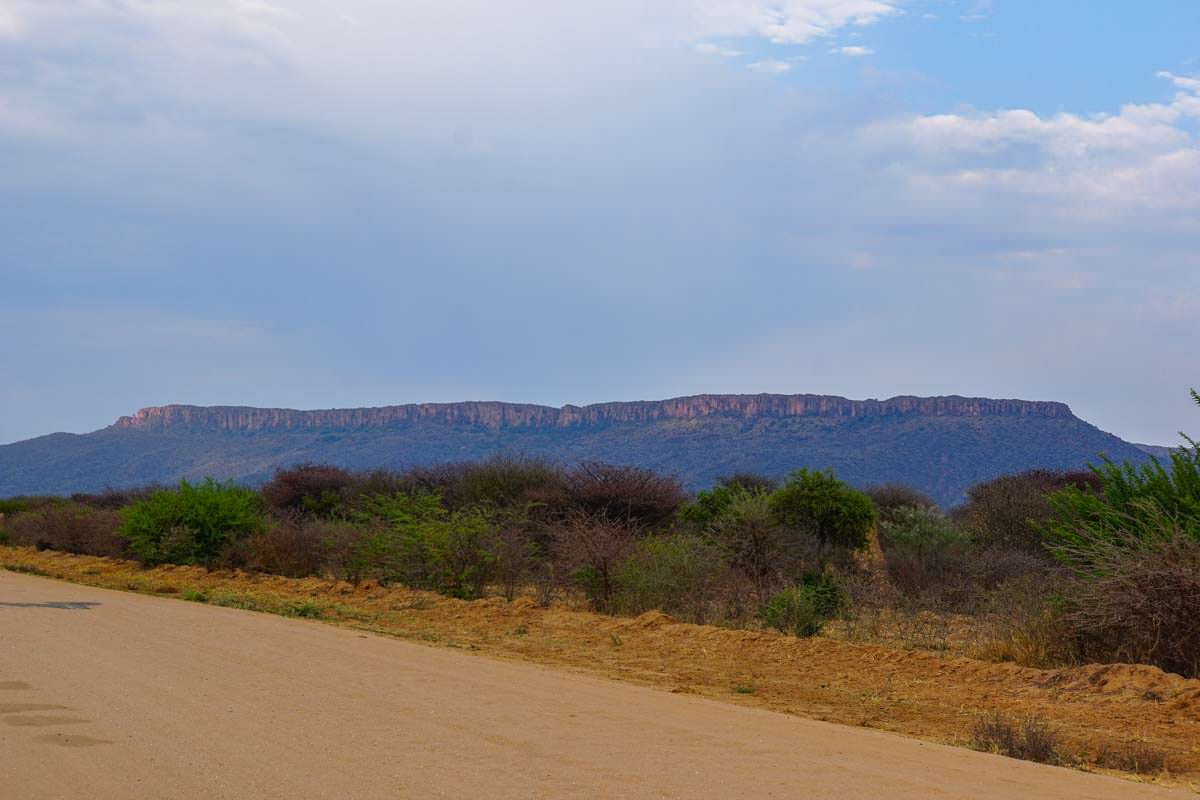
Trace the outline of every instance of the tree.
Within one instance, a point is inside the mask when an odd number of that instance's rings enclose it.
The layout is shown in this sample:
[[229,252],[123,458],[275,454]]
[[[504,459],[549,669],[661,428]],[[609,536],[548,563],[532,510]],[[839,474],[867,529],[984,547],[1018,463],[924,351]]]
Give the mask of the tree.
[[824,544],[851,549],[864,548],[868,542],[868,537],[877,520],[875,508],[870,498],[839,480],[831,471],[812,471],[801,469],[791,475],[783,487],[771,495],[770,506],[772,512],[782,525],[814,537]]
[[[1091,467],[1101,484],[1100,491],[1091,491],[1069,486],[1050,497],[1057,514],[1049,529],[1051,547],[1059,558],[1072,567],[1080,567],[1080,561],[1096,543],[1107,541],[1129,541],[1130,536],[1143,539],[1158,536],[1164,516],[1172,520],[1183,535],[1200,539],[1200,443],[1181,433],[1186,445],[1171,452],[1167,465],[1153,457],[1148,463],[1137,465],[1126,462],[1120,465],[1105,457],[1101,465]],[[1190,393],[1194,401],[1200,406],[1200,395],[1193,389]]]

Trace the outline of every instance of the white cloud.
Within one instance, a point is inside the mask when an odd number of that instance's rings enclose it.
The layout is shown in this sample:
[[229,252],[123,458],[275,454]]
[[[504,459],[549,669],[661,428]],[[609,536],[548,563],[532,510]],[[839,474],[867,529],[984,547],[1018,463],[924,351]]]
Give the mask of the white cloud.
[[978,0],[973,5],[968,12],[960,16],[960,19],[967,22],[977,22],[982,21],[988,18],[992,12],[993,8],[993,4],[991,0]]
[[804,44],[819,38],[827,37],[846,27],[870,25],[899,12],[899,0],[732,0],[725,2],[713,0],[693,0],[694,17],[693,30],[701,36],[759,36],[779,44]]
[[722,46],[709,42],[701,42],[695,45],[695,50],[703,55],[718,56],[728,58],[738,57],[744,54],[742,51]]
[[852,57],[860,57],[873,55],[874,51],[872,48],[863,46],[845,46],[831,50],[832,53],[844,55]]
[[751,63],[747,65],[747,69],[766,74],[780,74],[785,73],[791,70],[792,66],[787,62],[779,60],[764,60]]
[[1200,80],[1161,73],[1179,89],[1170,103],[1128,104],[1116,113],[1085,115],[1064,113],[1044,117],[1025,109],[918,116],[867,125],[859,135],[868,152],[886,160],[892,173],[906,180],[913,193],[937,203],[958,204],[964,196],[1017,195],[1036,205],[1025,210],[1059,217],[1100,220],[1136,213],[1154,213],[1190,226],[1200,220],[1200,143],[1192,130],[1194,121],[1200,118]]
[[14,39],[21,35],[24,29],[21,18],[16,7],[5,8],[0,6],[0,40],[7,39]]

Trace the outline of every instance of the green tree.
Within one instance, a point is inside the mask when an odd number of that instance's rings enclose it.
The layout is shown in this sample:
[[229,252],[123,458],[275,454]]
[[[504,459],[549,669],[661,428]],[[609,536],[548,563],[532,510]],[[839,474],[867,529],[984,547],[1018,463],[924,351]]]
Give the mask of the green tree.
[[814,537],[824,544],[852,549],[860,549],[867,545],[869,535],[877,520],[874,504],[868,496],[855,490],[836,478],[832,471],[812,471],[801,469],[791,475],[785,484],[770,497],[770,509],[781,524]]
[[[1153,538],[1161,531],[1164,516],[1174,521],[1174,527],[1187,536],[1200,539],[1200,443],[1181,433],[1186,444],[1171,453],[1166,464],[1155,458],[1144,464],[1118,464],[1105,457],[1101,465],[1091,467],[1102,484],[1099,492],[1077,487],[1068,487],[1054,494],[1050,498],[1057,515],[1049,530],[1050,546],[1057,556],[1071,567],[1080,568],[1090,549],[1098,543]],[[1193,389],[1190,396],[1200,406],[1200,395]]]
[[247,488],[207,478],[197,485],[182,480],[177,488],[156,490],[145,500],[126,507],[121,512],[120,534],[128,540],[132,551],[146,564],[174,563],[211,565],[229,542],[266,531],[267,525],[263,501],[257,493]]

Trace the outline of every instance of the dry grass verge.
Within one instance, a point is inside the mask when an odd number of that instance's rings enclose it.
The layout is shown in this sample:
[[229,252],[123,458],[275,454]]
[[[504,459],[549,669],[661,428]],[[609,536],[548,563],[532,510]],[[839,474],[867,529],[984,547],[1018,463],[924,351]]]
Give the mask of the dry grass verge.
[[205,570],[195,567],[142,568],[137,563],[0,546],[0,567],[98,586],[322,620],[373,632],[533,662],[834,722],[877,728],[939,742],[970,745],[982,719],[1037,719],[1055,730],[1057,760],[1070,765],[1138,773],[1158,781],[1200,785],[1200,680],[1187,680],[1148,666],[1099,665],[1043,670],[821,638],[800,639],[776,633],[682,624],[657,611],[626,620],[560,608],[542,609],[531,599],[463,601],[405,588]]

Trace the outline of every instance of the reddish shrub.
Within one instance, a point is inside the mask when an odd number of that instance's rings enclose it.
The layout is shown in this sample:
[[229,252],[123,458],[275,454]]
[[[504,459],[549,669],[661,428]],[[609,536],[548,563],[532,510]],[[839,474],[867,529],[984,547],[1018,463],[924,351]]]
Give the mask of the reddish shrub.
[[6,521],[6,529],[12,544],[24,546],[35,546],[39,549],[49,549],[78,554],[124,558],[129,556],[127,541],[117,533],[121,523],[121,515],[115,510],[90,508],[77,503],[61,501],[57,503],[42,505],[35,510],[27,511]]
[[597,462],[584,462],[568,472],[566,476],[566,488],[571,504],[577,512],[593,518],[602,517],[633,525],[654,527],[670,520],[686,500],[686,494],[677,479],[646,469],[629,466],[618,466]]
[[1090,471],[1074,472],[1057,472],[1045,470],[1035,470],[1020,474],[1004,476],[971,488],[968,492],[968,502],[953,512],[953,516],[970,531],[974,540],[984,547],[1000,549],[1019,549],[1045,555],[1045,531],[1050,522],[1056,518],[1056,513],[1048,498],[1051,493],[1069,486],[1098,491],[1102,488],[1100,478]]
[[261,494],[268,507],[279,512],[297,512],[326,517],[334,513],[343,502],[343,493],[357,482],[352,474],[340,468],[325,464],[302,464],[286,469],[278,470],[272,480],[262,487]]

